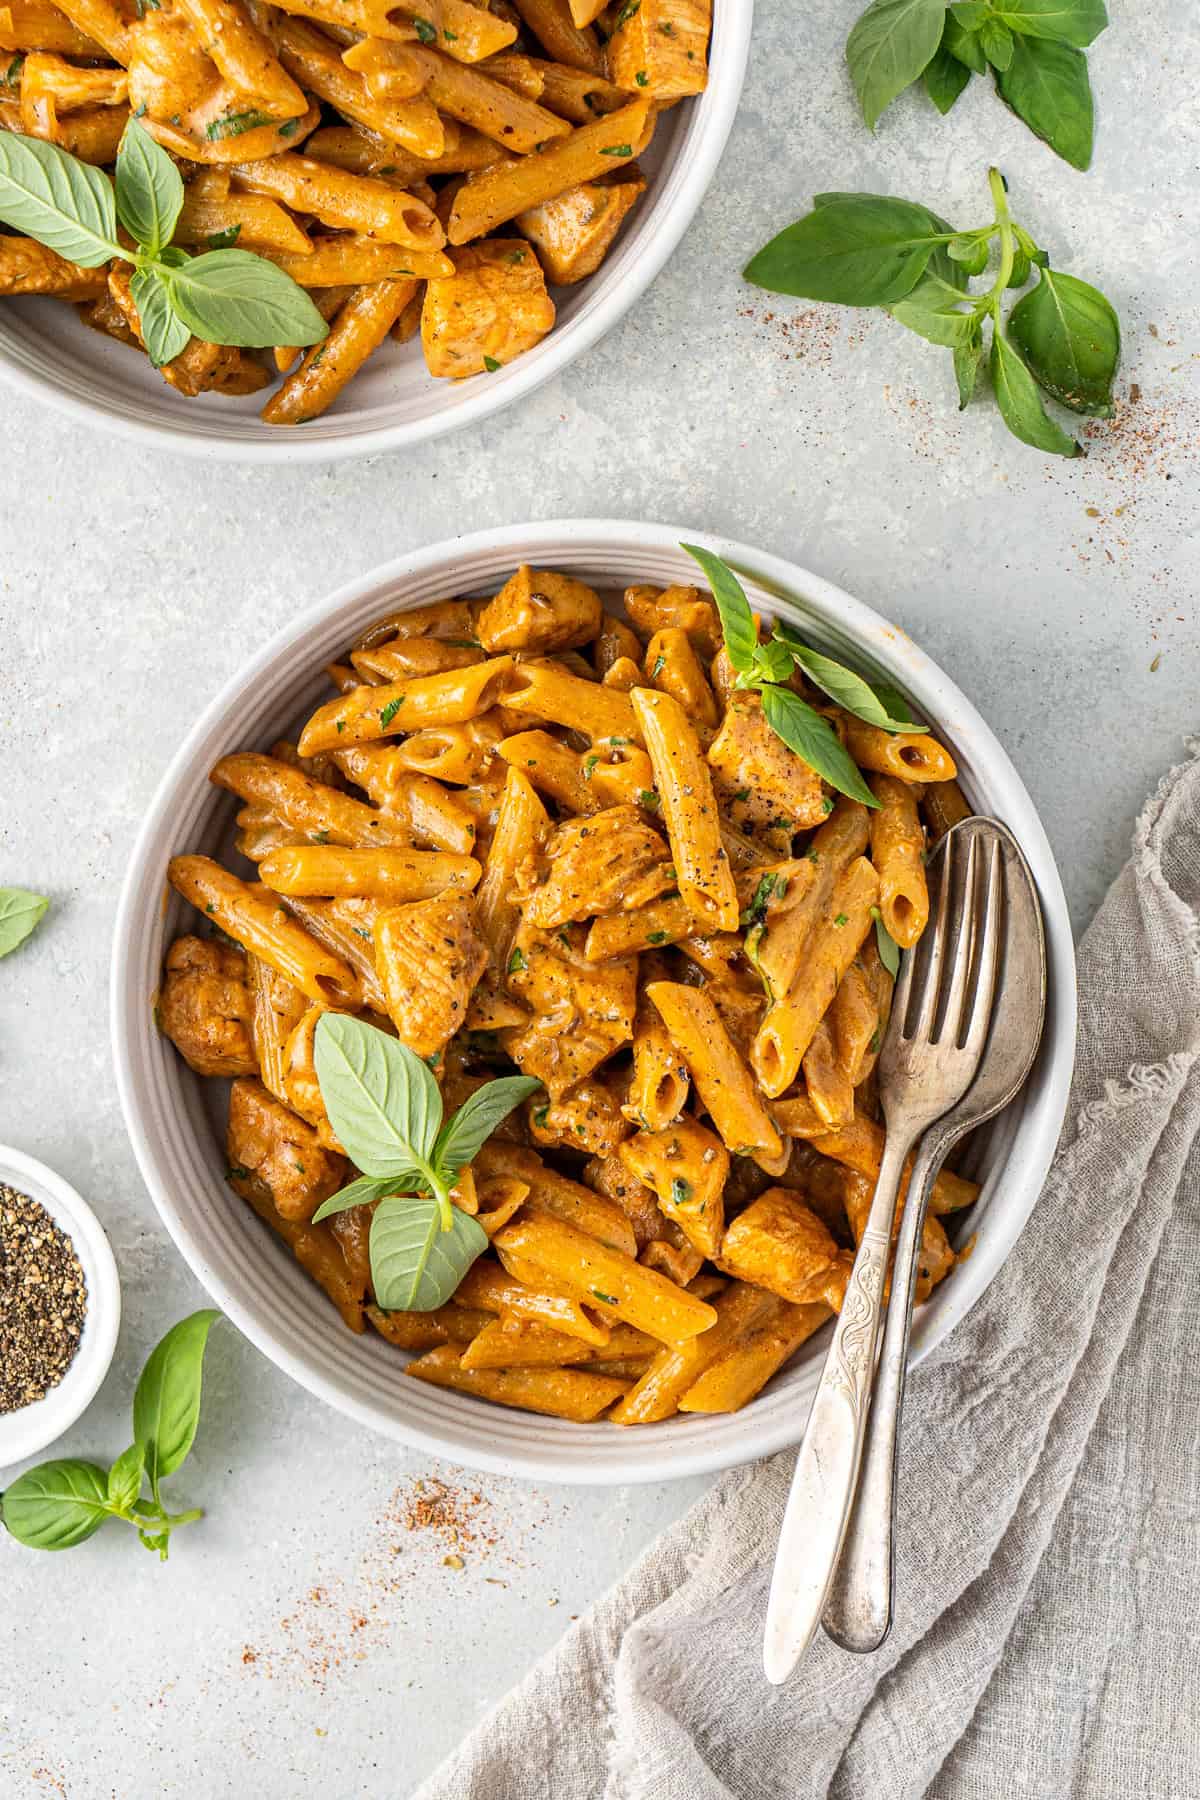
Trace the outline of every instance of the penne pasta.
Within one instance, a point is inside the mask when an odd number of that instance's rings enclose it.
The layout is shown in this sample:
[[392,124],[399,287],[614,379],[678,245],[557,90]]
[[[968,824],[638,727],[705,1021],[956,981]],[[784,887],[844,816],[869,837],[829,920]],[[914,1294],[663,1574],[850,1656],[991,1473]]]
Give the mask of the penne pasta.
[[953,780],[957,772],[955,763],[948,751],[925,733],[891,733],[839,711],[837,716],[845,731],[846,747],[862,769],[888,775],[905,782],[940,783]]
[[201,856],[174,857],[168,866],[168,880],[188,901],[249,952],[261,958],[308,997],[322,1005],[357,1007],[360,996],[360,984],[348,964],[327,950],[281,909],[273,898],[265,898],[209,858]]
[[784,1141],[757,1091],[749,1069],[732,1042],[708,990],[666,982],[652,982],[645,991],[661,1015],[674,1044],[686,1062],[698,1092],[726,1147],[735,1154],[775,1160],[784,1153]]
[[901,948],[909,948],[918,941],[928,920],[929,898],[924,868],[925,839],[918,812],[916,791],[910,784],[885,775],[875,775],[871,787],[879,804],[870,821],[871,857],[879,878],[879,909],[886,929]]
[[259,865],[260,880],[275,891],[291,895],[352,898],[360,894],[388,905],[435,897],[447,889],[472,890],[483,872],[474,858],[435,851],[311,846],[295,846],[271,851]]
[[703,929],[733,931],[738,924],[739,910],[733,876],[721,836],[716,800],[697,734],[677,698],[647,689],[635,689],[630,700],[654,769],[656,787],[673,854],[680,894]]
[[302,757],[336,750],[433,725],[449,725],[472,720],[489,709],[505,693],[513,667],[511,657],[499,657],[478,665],[403,682],[357,688],[319,708],[301,733],[299,747]]
[[553,1278],[564,1283],[607,1318],[620,1320],[664,1342],[679,1342],[706,1329],[716,1319],[713,1308],[623,1252],[609,1248],[572,1225],[537,1208],[528,1208],[501,1233],[496,1241],[502,1252],[510,1251],[543,1268]]
[[498,164],[467,177],[454,196],[447,223],[447,235],[451,244],[460,245],[497,229],[500,225],[574,187],[593,180],[634,159],[644,147],[654,121],[648,101],[632,101],[629,105],[550,143],[548,147],[509,163]]
[[552,1369],[540,1368],[476,1369],[464,1367],[461,1353],[451,1344],[431,1350],[405,1366],[406,1375],[497,1403],[584,1423],[595,1419],[626,1391],[628,1383],[582,1370],[563,1368]]

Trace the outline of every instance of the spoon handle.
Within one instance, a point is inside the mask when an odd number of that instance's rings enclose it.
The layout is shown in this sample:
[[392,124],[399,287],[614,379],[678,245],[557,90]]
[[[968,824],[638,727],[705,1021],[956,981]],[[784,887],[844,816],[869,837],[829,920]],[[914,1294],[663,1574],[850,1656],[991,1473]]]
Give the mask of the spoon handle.
[[860,1479],[821,1622],[827,1634],[845,1650],[863,1654],[875,1650],[884,1640],[891,1625],[894,1566],[894,1507],[900,1423],[920,1249],[931,1186],[954,1138],[934,1127],[926,1134],[915,1156],[897,1241],[879,1365],[867,1424]]
[[818,1628],[843,1537],[858,1472],[880,1328],[892,1219],[912,1132],[889,1131],[873,1202],[800,1446],[780,1536],[768,1603],[763,1664],[768,1681],[777,1685],[786,1680]]

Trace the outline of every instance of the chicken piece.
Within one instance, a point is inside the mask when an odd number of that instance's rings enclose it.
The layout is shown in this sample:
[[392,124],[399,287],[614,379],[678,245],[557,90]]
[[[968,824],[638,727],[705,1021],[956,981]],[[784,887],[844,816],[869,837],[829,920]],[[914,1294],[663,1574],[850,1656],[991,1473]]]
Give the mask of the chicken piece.
[[631,1174],[653,1189],[662,1212],[680,1228],[686,1238],[704,1257],[716,1256],[724,1228],[724,1188],[731,1160],[727,1151],[715,1134],[687,1115],[662,1131],[641,1131],[620,1147],[620,1157]]
[[426,363],[432,375],[456,380],[496,369],[534,346],[554,325],[557,310],[548,295],[541,264],[523,239],[491,239],[453,251],[454,275],[428,280],[422,309],[421,334]]
[[526,903],[525,919],[533,927],[547,930],[609,912],[642,906],[677,884],[669,847],[662,835],[646,822],[636,806],[620,804],[584,818],[571,819],[556,828],[545,850],[550,875]]
[[369,1269],[364,1268],[361,1257],[355,1257],[355,1267],[350,1267],[342,1235],[332,1229],[342,1220],[371,1212],[373,1208],[354,1208],[327,1223],[312,1224],[282,1216],[273,1203],[271,1192],[262,1179],[246,1170],[235,1167],[230,1176],[231,1187],[282,1240],[308,1275],[328,1294],[348,1328],[360,1335],[365,1329],[364,1308],[370,1296]]
[[320,1204],[348,1182],[347,1159],[322,1147],[316,1131],[273,1097],[258,1079],[240,1078],[231,1087],[227,1136],[227,1150],[234,1183],[253,1177],[264,1185],[276,1210],[284,1219],[310,1221]]
[[662,590],[647,585],[636,585],[625,589],[623,596],[625,609],[636,631],[648,641],[658,630],[670,627],[682,629],[699,652],[706,658],[713,658],[723,646],[723,635],[714,603],[703,596],[700,589],[690,586],[674,585]]
[[621,1112],[624,1082],[617,1085],[599,1078],[585,1078],[559,1100],[534,1098],[530,1110],[531,1135],[534,1142],[547,1147],[560,1146],[573,1148],[601,1158],[611,1156],[633,1129]]
[[613,957],[601,965],[589,962],[584,954],[587,932],[581,927],[560,928],[550,937],[520,922],[509,958],[507,986],[534,1014],[529,1024],[501,1032],[502,1047],[523,1072],[542,1081],[556,1101],[632,1038],[637,994],[637,956]]
[[639,1252],[655,1239],[662,1236],[666,1222],[652,1191],[631,1175],[619,1152],[602,1157],[593,1155],[583,1169],[583,1181],[597,1192],[616,1201],[632,1225]]
[[514,222],[518,230],[534,245],[551,284],[570,285],[592,276],[604,260],[623,222],[646,188],[646,181],[639,173],[635,179],[609,184],[586,182],[518,215]]
[[608,77],[617,86],[628,91],[648,93],[660,104],[702,92],[707,84],[707,52],[712,23],[711,0],[641,0],[637,6],[623,6],[618,13],[620,23],[607,44]]
[[785,744],[766,721],[759,696],[743,692],[731,704],[707,755],[717,795],[734,827],[742,831],[773,830],[789,837],[795,831],[822,824],[831,810],[825,785],[815,770]]
[[704,1262],[704,1256],[688,1239],[674,1220],[664,1220],[662,1235],[652,1241],[640,1252],[638,1260],[648,1267],[656,1270],[682,1286],[687,1287],[698,1274]]
[[433,899],[387,909],[375,920],[374,935],[377,967],[387,998],[388,1010],[402,1042],[421,1057],[435,1056],[463,1025],[472,993],[488,964],[487,944],[479,932],[472,898],[457,892],[448,892]]
[[841,1306],[853,1260],[849,1252],[839,1248],[829,1230],[794,1190],[775,1186],[767,1190],[729,1225],[715,1260],[723,1271],[799,1304],[823,1301],[835,1311]]
[[174,941],[166,957],[166,977],[158,1000],[157,1017],[160,1029],[168,1036],[192,1069],[204,1076],[233,1078],[258,1074],[251,1029],[253,1005],[246,977],[246,957],[241,950],[212,939],[203,940],[190,934]]
[[490,656],[519,651],[547,654],[586,645],[598,634],[604,615],[599,595],[587,585],[563,574],[533,569],[524,563],[480,612],[476,624],[476,635]]

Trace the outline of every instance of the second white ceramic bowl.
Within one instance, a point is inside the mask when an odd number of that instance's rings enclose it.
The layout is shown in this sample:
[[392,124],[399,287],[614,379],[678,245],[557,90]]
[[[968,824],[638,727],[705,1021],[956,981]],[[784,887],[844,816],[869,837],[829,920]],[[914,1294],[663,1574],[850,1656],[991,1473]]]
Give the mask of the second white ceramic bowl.
[[1061,885],[1041,823],[1012,763],[972,705],[906,635],[839,589],[792,564],[698,530],[619,522],[582,521],[524,526],[466,536],[407,556],[351,583],[278,636],[207,709],[163,779],[132,857],[118,915],[112,967],[112,1046],[125,1118],[146,1183],[175,1242],[215,1300],[264,1353],[313,1392],[372,1428],[431,1453],[502,1473],[578,1483],[649,1482],[748,1462],[799,1440],[825,1349],[825,1331],[742,1412],[625,1429],[604,1423],[581,1425],[496,1407],[403,1378],[400,1354],[374,1335],[355,1337],[290,1256],[230,1190],[225,1180],[221,1084],[199,1080],[154,1027],[152,1008],[165,946],[193,922],[177,896],[164,906],[165,865],[176,852],[218,851],[237,803],[208,784],[208,771],[219,757],[236,749],[264,747],[296,726],[328,688],[321,669],[384,612],[453,594],[492,593],[521,561],[567,571],[601,587],[688,582],[698,573],[679,540],[704,542],[755,579],[746,585],[756,608],[788,617],[815,645],[863,670],[891,678],[951,748],[972,805],[1005,821],[1024,849],[1042,897],[1048,942],[1050,1011],[1039,1057],[1025,1090],[976,1147],[974,1174],[984,1183],[980,1201],[958,1225],[957,1242],[975,1233],[975,1249],[916,1316],[913,1357],[923,1357],[974,1305],[1011,1249],[1037,1197],[1062,1126],[1073,1063],[1075,1019],[1073,944]]
[[709,84],[702,95],[663,114],[645,165],[650,187],[596,276],[571,288],[554,290],[559,322],[538,346],[495,373],[456,383],[429,377],[418,341],[402,346],[389,343],[366,364],[328,415],[298,428],[270,427],[258,417],[264,394],[237,400],[215,395],[187,399],[165,384],[145,358],[82,325],[72,308],[49,299],[4,300],[0,307],[0,376],[89,426],[103,426],[129,438],[200,457],[266,463],[322,462],[396,449],[474,423],[534,390],[595,342],[633,305],[675,249],[705,194],[732,126],[745,76],[753,11],[752,0],[715,0]]

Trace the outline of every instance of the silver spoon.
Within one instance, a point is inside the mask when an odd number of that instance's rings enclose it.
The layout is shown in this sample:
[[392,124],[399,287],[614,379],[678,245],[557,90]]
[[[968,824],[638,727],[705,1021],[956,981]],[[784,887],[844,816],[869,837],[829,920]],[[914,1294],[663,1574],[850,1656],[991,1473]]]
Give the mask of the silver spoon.
[[858,1475],[879,1338],[896,1203],[908,1155],[919,1136],[962,1099],[976,1073],[988,1032],[999,943],[1000,843],[977,830],[963,836],[958,827],[943,838],[928,866],[933,917],[917,946],[904,957],[878,1070],[887,1137],[874,1197],[800,1447],[778,1548],[767,1610],[763,1665],[769,1682],[782,1683],[792,1671],[819,1624],[840,1551]]
[[928,1202],[934,1179],[955,1142],[1007,1106],[1026,1080],[1038,1049],[1045,1017],[1047,976],[1043,922],[1033,878],[1017,844],[1005,828],[992,821],[970,819],[953,828],[954,837],[985,831],[1000,843],[1003,880],[1001,955],[992,1025],[979,1071],[962,1100],[927,1132],[914,1162],[895,1254],[888,1310],[868,1425],[861,1474],[841,1554],[822,1619],[826,1633],[847,1650],[865,1654],[880,1646],[890,1628],[894,1585],[894,1509],[900,1421],[918,1261]]

